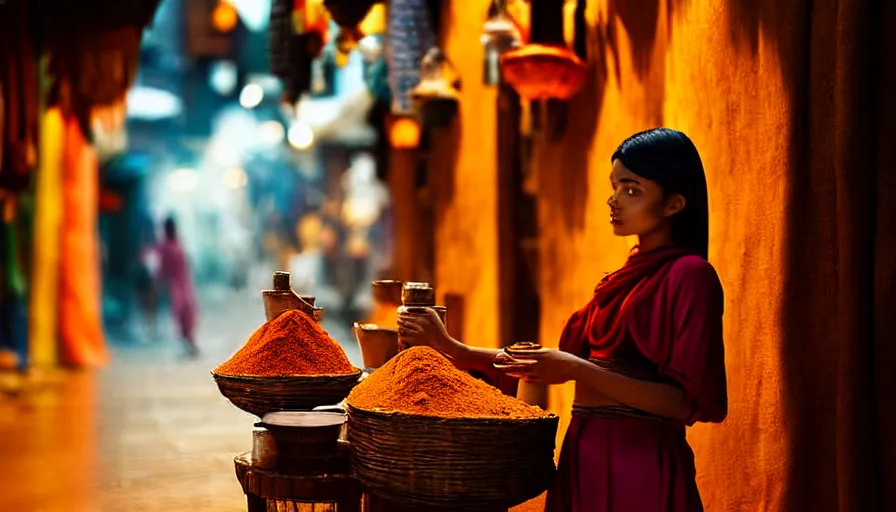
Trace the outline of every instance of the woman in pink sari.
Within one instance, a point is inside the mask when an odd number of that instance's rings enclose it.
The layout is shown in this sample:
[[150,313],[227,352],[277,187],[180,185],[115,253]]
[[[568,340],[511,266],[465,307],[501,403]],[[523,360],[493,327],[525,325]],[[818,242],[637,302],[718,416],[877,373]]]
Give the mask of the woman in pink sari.
[[169,217],[164,221],[164,241],[157,246],[157,252],[159,256],[159,278],[167,288],[173,316],[179,329],[179,333],[186,343],[189,354],[194,357],[198,355],[198,350],[195,339],[195,327],[197,312],[197,303],[188,260],[179,240],[174,219]]
[[[708,261],[708,202],[704,169],[697,149],[686,135],[674,130],[658,128],[634,135],[622,143],[612,157],[610,221],[617,236],[639,236],[639,245],[622,268],[601,279],[590,302],[571,316],[561,335],[560,350],[547,351],[522,378],[546,384],[577,383],[571,421],[561,451],[557,484],[548,492],[547,512],[700,512],[704,508],[696,485],[694,456],[685,438],[686,427],[698,422],[722,422],[727,414],[727,390],[722,333],[723,293],[717,274]],[[412,343],[430,345],[452,358],[459,367],[485,373],[496,386],[510,393],[516,381],[493,370],[490,364],[497,351],[468,347],[449,337],[433,313],[422,317],[402,316],[398,324],[404,338]]]

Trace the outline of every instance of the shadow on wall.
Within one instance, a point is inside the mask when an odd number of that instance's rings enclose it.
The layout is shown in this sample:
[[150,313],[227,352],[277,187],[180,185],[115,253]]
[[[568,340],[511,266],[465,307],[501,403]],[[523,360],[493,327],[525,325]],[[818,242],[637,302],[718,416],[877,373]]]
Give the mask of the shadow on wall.
[[[546,153],[543,158],[545,163],[540,166],[547,175],[538,180],[541,188],[548,189],[544,196],[561,198],[559,204],[565,230],[570,233],[584,230],[589,193],[588,178],[589,167],[588,163],[590,149],[596,134],[599,116],[602,107],[608,75],[607,62],[604,58],[589,58],[589,73],[583,89],[569,104],[566,122],[567,129],[562,143],[548,145]],[[589,56],[603,56],[609,47],[605,24],[600,18],[595,27],[588,31],[586,42]]]
[[433,196],[436,200],[435,209],[437,217],[442,214],[446,205],[450,204],[454,197],[456,186],[455,182],[457,173],[455,171],[460,150],[463,130],[462,121],[462,115],[456,115],[450,126],[431,132],[429,136],[428,167],[429,174],[428,179],[433,191]]
[[[783,3],[773,0],[726,0],[720,7],[706,0],[699,7],[718,10],[719,30],[729,35],[732,49],[705,48],[706,52],[728,51],[734,64],[753,56],[753,65],[780,65],[789,122],[787,132],[771,135],[785,139],[788,149],[781,159],[788,166],[785,234],[748,233],[752,236],[780,236],[784,241],[784,290],[780,345],[758,347],[758,351],[779,351],[781,367],[772,370],[781,377],[782,415],[786,420],[788,469],[783,492],[785,510],[835,510],[838,502],[871,511],[887,490],[884,455],[893,452],[892,442],[881,436],[883,377],[874,373],[874,356],[881,357],[880,333],[873,330],[873,311],[882,309],[874,298],[875,275],[891,275],[893,263],[874,262],[875,243],[884,235],[874,232],[876,222],[894,215],[892,207],[883,206],[875,184],[884,171],[877,140],[884,140],[882,115],[893,101],[877,92],[884,63],[880,42],[896,29],[896,9],[871,0],[801,0]],[[676,30],[688,30],[685,23],[673,24],[695,0],[649,0],[638,2],[607,0],[606,21],[600,15],[588,38],[591,73],[583,91],[571,102],[565,143],[547,145],[541,182],[545,197],[552,197],[567,234],[584,229],[588,195],[589,150],[594,140],[609,72],[625,90],[620,64],[621,26],[630,42],[634,69],[639,81],[648,85],[648,115],[658,125],[663,123],[665,51]],[[732,97],[727,106],[735,111],[744,98]],[[892,296],[877,289],[878,297]],[[716,130],[730,130],[723,122]],[[609,58],[617,65],[608,70]]]

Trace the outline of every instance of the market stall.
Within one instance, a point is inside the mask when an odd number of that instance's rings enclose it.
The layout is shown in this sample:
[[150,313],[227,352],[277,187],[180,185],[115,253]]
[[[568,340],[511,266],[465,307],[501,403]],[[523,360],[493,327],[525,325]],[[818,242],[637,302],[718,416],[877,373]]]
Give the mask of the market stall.
[[[289,273],[279,272],[274,275],[274,289],[263,292],[267,320],[232,357],[212,371],[220,391],[234,406],[260,418],[252,434],[252,450],[235,458],[236,476],[246,495],[249,512],[277,510],[325,512],[446,510],[505,512],[542,494],[552,483],[555,471],[554,452],[558,418],[536,405],[509,395],[457,367],[447,357],[428,347],[406,347],[394,327],[371,324],[354,325],[366,366],[363,370],[353,367],[340,346],[318,325],[324,311],[314,305],[314,297],[301,297],[289,287]],[[434,291],[427,283],[374,282],[375,295],[384,310],[393,307],[411,315],[422,307],[435,307],[443,322],[448,311],[434,304]],[[530,344],[504,349],[494,366],[505,371],[527,364],[525,353],[541,348]],[[536,396],[520,387],[521,397]]]

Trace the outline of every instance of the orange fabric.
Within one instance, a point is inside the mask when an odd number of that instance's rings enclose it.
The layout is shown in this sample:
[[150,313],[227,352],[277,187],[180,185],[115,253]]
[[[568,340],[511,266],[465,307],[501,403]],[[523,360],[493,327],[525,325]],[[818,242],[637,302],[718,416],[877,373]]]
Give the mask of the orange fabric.
[[[655,0],[643,2],[592,0],[587,4],[589,80],[570,104],[565,136],[557,142],[538,141],[534,154],[540,235],[541,343],[554,346],[567,317],[590,299],[593,287],[605,273],[621,267],[632,241],[614,238],[607,217],[609,157],[624,138],[643,129],[664,124],[684,131],[696,142],[707,170],[711,213],[710,256],[726,291],[725,328],[730,414],[723,425],[699,425],[687,434],[695,451],[700,491],[708,511],[896,511],[896,457],[892,433],[896,431],[896,342],[896,255],[896,124],[896,62],[887,50],[896,46],[896,3],[867,0]],[[468,321],[462,337],[469,344],[493,346],[498,319],[494,209],[494,154],[493,93],[480,88],[482,54],[474,43],[483,18],[483,2],[453,3],[445,48],[460,64],[465,86],[461,99],[460,133],[453,169],[429,168],[438,185],[437,280],[440,291],[465,293]],[[551,408],[568,422],[572,387],[552,388]]]
[[68,365],[78,367],[94,367],[106,365],[109,357],[102,330],[101,315],[100,262],[97,223],[98,193],[98,162],[94,151],[87,143],[76,120],[70,117],[66,122],[66,135],[63,160],[64,204],[64,215],[61,234],[61,260],[59,298],[59,328],[62,360]]

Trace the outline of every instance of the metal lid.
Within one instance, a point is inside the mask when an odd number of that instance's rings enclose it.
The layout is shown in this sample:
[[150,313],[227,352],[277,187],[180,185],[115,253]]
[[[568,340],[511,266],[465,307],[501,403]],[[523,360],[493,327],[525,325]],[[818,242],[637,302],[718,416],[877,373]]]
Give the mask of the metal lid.
[[430,306],[435,305],[435,292],[429,283],[417,282],[406,282],[402,289],[402,305],[413,305]]
[[342,425],[347,420],[346,415],[338,412],[308,411],[279,411],[265,414],[261,422],[262,426],[305,428],[314,428],[336,426]]

